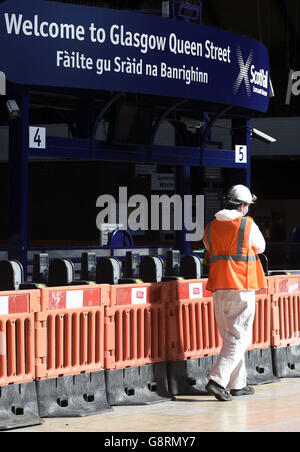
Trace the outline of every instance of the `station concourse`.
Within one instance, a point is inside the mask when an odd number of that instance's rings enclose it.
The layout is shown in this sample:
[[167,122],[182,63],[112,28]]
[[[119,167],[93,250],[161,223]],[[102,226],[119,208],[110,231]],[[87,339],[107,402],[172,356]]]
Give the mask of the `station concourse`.
[[[200,433],[226,432],[252,432],[277,433],[300,432],[300,413],[299,409],[300,397],[300,381],[296,379],[283,379],[282,381],[266,385],[255,387],[255,394],[251,397],[238,398],[231,403],[219,403],[211,396],[178,396],[175,401],[145,406],[130,406],[115,407],[114,412],[85,418],[59,418],[46,419],[44,424],[10,431],[18,432],[101,432],[101,442],[111,438],[115,432],[115,439],[125,437],[130,439],[130,433],[143,432],[147,434],[146,438],[154,436],[158,437],[160,433],[171,436],[182,432],[185,437],[195,435],[199,442],[203,439]],[[123,434],[118,438],[118,432]]]
[[[298,0],[286,2],[275,0],[262,1],[214,0],[128,2],[92,0],[0,0],[0,190],[3,206],[3,220],[0,225],[0,432],[101,432],[104,439],[111,433],[125,433],[182,434],[182,439],[205,432],[300,432],[300,337],[300,305],[299,190],[297,186],[298,132],[297,86]],[[223,345],[215,318],[212,294],[207,288],[208,268],[202,232],[222,206],[227,189],[234,184],[245,184],[259,197],[250,212],[266,237],[267,247],[260,259],[268,284],[256,292],[252,341],[246,352],[247,383],[255,387],[255,394],[220,403],[206,392],[207,377]],[[286,72],[282,60],[290,59],[293,48],[293,69]],[[287,93],[282,79],[288,80]],[[282,38],[289,35],[288,45]]]

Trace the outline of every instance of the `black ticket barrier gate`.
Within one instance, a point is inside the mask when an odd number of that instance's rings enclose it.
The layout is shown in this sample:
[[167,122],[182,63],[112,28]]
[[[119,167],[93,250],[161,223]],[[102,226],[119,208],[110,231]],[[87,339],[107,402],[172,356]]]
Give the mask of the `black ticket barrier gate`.
[[0,263],[0,290],[5,291],[12,290],[16,290],[20,289],[20,285],[24,284],[24,273],[22,264],[16,260],[2,260]]
[[122,267],[121,263],[117,258],[113,257],[101,257],[98,261],[96,265],[96,282],[99,284],[108,284],[112,285],[119,284],[130,284],[139,283],[143,282],[139,279],[132,276],[137,272],[131,273],[129,269],[127,273],[133,277],[128,277],[122,278]]
[[58,286],[63,286],[71,284],[74,280],[75,272],[73,263],[68,259],[64,259],[58,258],[51,261],[49,265],[49,274],[48,285],[49,287]]
[[161,257],[157,256],[146,256],[142,258],[140,268],[140,275],[141,279],[145,282],[166,282],[168,281],[182,279],[180,269],[180,252],[176,250],[167,251],[166,262]]
[[96,282],[99,284],[109,284],[113,285],[118,284],[121,277],[121,263],[117,258],[113,257],[101,257],[98,261],[96,267]]
[[140,278],[145,282],[153,283],[156,282],[161,282],[163,278],[164,264],[163,259],[157,256],[144,256],[141,261],[140,268]]
[[204,276],[203,275],[203,265],[202,261],[200,257],[195,255],[186,255],[181,258],[180,265],[180,275],[185,279],[199,279]]
[[75,270],[73,262],[69,259],[65,258],[58,258],[52,260],[49,265],[49,271],[48,286],[51,287],[57,286],[76,285],[86,285],[95,284],[95,281],[85,280],[75,280]]
[[22,264],[18,260],[12,259],[10,260],[4,260],[0,261],[0,291],[19,290],[24,290],[37,289],[42,287],[45,285],[37,282],[24,282],[24,272]]

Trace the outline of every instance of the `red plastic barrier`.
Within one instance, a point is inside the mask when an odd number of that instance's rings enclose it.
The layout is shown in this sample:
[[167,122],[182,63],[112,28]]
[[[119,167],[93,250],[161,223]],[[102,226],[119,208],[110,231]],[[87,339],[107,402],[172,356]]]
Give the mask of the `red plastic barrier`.
[[[206,289],[207,283],[207,279],[203,278],[204,279],[184,280],[177,280],[172,282],[172,300],[179,300],[188,299],[201,298],[212,297],[212,293]],[[270,294],[274,293],[274,277],[266,277],[267,281],[268,287],[256,291],[256,295],[263,295]]]
[[171,282],[172,288],[172,301],[178,300],[195,299],[204,298],[208,297],[212,297],[212,293],[206,289],[207,279],[192,279],[190,280],[177,280]]
[[36,314],[36,378],[53,378],[59,376],[78,374],[84,372],[92,372],[104,369],[104,307],[109,304],[109,285],[104,285],[54,287],[41,289],[41,312]]
[[166,304],[170,300],[171,292],[171,285],[169,282],[159,283],[127,284],[111,286],[110,301],[110,307],[105,308],[105,369],[118,369],[128,367],[140,366],[145,364],[166,361],[166,334],[165,330],[166,320]]
[[273,277],[274,285],[274,292],[272,296],[272,345],[274,348],[300,344],[300,275],[278,275]]
[[151,283],[131,284],[127,284],[115,285],[111,286],[110,297],[110,306],[132,305],[139,304],[146,304],[165,303],[171,300],[171,286],[172,282],[164,282],[162,283]]
[[194,357],[217,354],[220,348],[221,339],[218,332],[216,338],[214,333],[217,328],[214,319],[212,293],[206,289],[207,279],[202,279],[180,280],[172,281],[171,285],[172,289],[172,295],[171,302],[168,306],[167,323],[167,340],[168,360],[173,361],[182,360]]
[[267,289],[263,289],[259,291],[257,291],[257,294],[266,294],[270,295],[274,293],[275,291],[275,278],[277,277],[272,276],[268,276],[266,277],[267,283]]
[[[172,282],[172,301],[169,305],[167,320],[167,335],[168,357],[170,361],[201,357],[209,355],[214,355],[219,353],[222,345],[222,340],[219,333],[214,314],[212,294],[206,289],[207,279],[201,279],[197,280],[181,280]],[[256,291],[256,312],[253,327],[253,337],[252,342],[248,350],[267,348],[271,347],[271,296],[266,294],[273,291],[274,285],[272,277],[268,277],[268,288]]]
[[[146,305],[125,306],[109,308],[106,312],[106,318],[109,317],[114,320],[110,325],[109,331],[114,333],[114,338],[106,339],[105,369],[117,369],[129,367],[141,366],[145,364],[166,361],[165,344],[165,306],[161,305]],[[106,329],[107,334],[109,329]]]
[[29,382],[35,380],[35,353],[34,316],[40,309],[40,290],[1,292],[0,299],[0,386],[11,384]]
[[290,294],[291,293],[295,293],[300,292],[300,275],[280,275],[276,276],[273,276],[274,286],[274,294],[286,293]]
[[204,356],[219,354],[222,342],[216,323],[213,308],[213,302],[212,298],[200,298],[198,299],[177,301],[174,303],[169,303],[169,308],[167,317],[168,359],[170,361],[183,360],[193,358],[200,358]]
[[256,295],[256,309],[254,321],[253,326],[252,343],[248,349],[249,350],[271,348],[271,295]]
[[206,289],[207,279],[196,279],[192,280],[180,280],[172,281],[172,300],[169,304],[167,319],[168,360],[173,361],[218,354],[220,350],[222,342],[216,325],[213,307],[212,293]]
[[272,317],[273,321],[272,332],[272,347],[284,347],[292,345],[300,345],[300,292],[297,293],[290,293],[274,294],[272,297]]

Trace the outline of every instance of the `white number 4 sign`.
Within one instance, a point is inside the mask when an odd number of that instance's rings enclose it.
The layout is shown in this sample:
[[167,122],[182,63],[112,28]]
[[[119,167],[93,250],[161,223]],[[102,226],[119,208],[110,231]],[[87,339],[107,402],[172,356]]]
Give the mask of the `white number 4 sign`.
[[46,128],[40,127],[29,127],[29,147],[32,148],[45,149],[46,147]]
[[247,163],[247,146],[245,145],[236,145],[235,148],[235,163]]

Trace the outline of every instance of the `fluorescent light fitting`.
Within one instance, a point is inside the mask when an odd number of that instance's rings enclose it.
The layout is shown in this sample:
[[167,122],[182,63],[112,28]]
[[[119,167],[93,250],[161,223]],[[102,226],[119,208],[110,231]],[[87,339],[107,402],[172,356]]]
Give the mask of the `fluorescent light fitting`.
[[261,131],[255,128],[252,128],[251,131],[251,136],[252,138],[260,140],[268,144],[269,144],[273,143],[277,141],[277,139],[272,137]]

